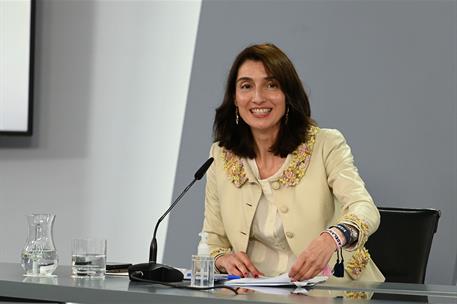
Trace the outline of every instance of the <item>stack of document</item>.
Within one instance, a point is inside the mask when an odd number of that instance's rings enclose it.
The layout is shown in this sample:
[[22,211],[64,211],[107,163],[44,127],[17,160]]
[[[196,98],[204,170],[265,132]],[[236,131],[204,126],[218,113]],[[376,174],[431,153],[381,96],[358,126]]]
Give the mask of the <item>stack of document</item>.
[[324,282],[329,278],[325,276],[317,276],[311,279],[302,281],[292,282],[289,277],[287,273],[286,273],[279,276],[273,277],[248,278],[243,278],[226,281],[224,284],[230,286],[244,287],[251,286],[271,286],[269,287],[278,286],[289,286],[306,287],[310,287],[322,282]]

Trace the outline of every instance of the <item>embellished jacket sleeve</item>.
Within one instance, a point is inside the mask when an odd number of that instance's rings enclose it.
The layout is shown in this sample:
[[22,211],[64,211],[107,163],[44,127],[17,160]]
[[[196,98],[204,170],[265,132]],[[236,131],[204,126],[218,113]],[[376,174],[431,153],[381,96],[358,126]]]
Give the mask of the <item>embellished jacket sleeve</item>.
[[368,236],[375,232],[379,225],[380,221],[380,217],[379,212],[358,173],[358,171],[354,164],[352,153],[343,136],[338,130],[327,130],[325,135],[326,137],[323,149],[323,155],[327,174],[328,184],[337,200],[341,205],[342,216],[337,222],[349,224],[357,228],[359,232],[358,241],[350,247],[345,249],[351,251],[361,249],[367,240]]
[[216,175],[216,171],[224,168],[217,168],[222,165],[220,160],[219,149],[216,143],[212,145],[210,154],[215,160],[208,170],[206,176],[205,207],[203,230],[208,233],[208,245],[210,248],[210,253],[212,257],[217,257],[231,251],[231,247],[225,231],[222,219],[218,195]]

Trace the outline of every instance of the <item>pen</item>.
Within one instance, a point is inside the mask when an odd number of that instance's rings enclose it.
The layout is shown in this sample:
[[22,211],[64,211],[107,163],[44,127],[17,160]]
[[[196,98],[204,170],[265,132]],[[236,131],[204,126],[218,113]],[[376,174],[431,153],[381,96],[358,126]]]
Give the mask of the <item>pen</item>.
[[241,277],[236,275],[226,274],[215,274],[214,277],[215,280],[229,280],[240,279]]
[[226,279],[228,280],[239,279],[242,277],[235,275],[227,275]]
[[[240,279],[241,277],[236,275],[224,274],[215,274],[214,276],[215,280],[227,280]],[[185,276],[186,278],[190,279],[191,277],[191,272],[187,272]]]

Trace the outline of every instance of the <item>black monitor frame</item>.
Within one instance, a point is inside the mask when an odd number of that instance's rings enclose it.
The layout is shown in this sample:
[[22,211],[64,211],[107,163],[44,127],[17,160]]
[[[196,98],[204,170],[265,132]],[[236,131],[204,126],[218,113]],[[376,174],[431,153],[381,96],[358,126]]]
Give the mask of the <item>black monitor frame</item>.
[[30,39],[29,44],[30,48],[29,53],[29,74],[28,103],[27,129],[24,131],[0,130],[0,136],[32,136],[33,132],[33,103],[34,96],[33,92],[34,86],[34,67],[35,59],[34,61],[35,49],[35,37],[36,5],[36,0],[30,0],[31,9],[30,10]]

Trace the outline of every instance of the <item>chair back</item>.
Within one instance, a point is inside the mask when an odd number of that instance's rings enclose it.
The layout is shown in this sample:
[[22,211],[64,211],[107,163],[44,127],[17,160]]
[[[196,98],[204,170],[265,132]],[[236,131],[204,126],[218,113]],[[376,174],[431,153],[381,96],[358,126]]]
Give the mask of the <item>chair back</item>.
[[366,246],[373,260],[386,278],[386,282],[416,283],[423,284],[425,280],[426,269],[433,238],[437,228],[440,215],[440,211],[433,209],[414,209],[398,208],[380,207],[381,222],[377,231],[369,237]]

